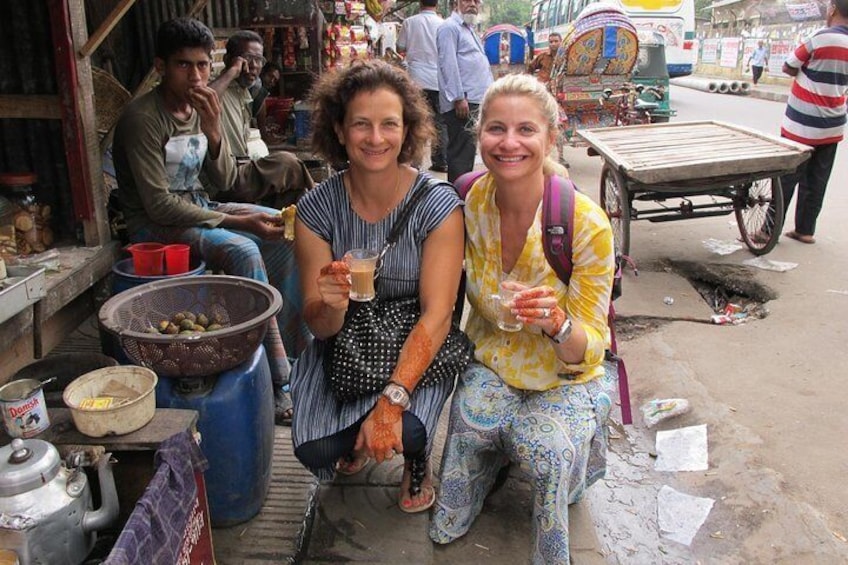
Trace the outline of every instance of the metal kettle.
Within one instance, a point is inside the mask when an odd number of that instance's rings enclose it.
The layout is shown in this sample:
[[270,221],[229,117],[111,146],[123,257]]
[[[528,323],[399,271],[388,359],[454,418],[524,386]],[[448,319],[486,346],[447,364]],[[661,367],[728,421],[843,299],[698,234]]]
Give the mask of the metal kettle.
[[98,457],[97,468],[102,504],[97,511],[92,508],[92,492],[86,475],[81,467],[64,464],[55,446],[43,440],[18,438],[0,449],[0,548],[16,551],[21,565],[78,565],[86,559],[96,540],[96,531],[109,525],[118,517],[118,500],[109,454]]

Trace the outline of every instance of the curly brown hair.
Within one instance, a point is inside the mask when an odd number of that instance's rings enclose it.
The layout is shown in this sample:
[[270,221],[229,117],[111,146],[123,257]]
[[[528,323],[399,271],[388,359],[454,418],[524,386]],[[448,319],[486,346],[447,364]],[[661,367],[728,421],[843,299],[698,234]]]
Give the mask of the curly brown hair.
[[406,72],[380,60],[369,60],[354,63],[347,68],[326,73],[317,80],[310,93],[309,100],[312,110],[312,129],[311,140],[313,150],[335,165],[340,165],[348,160],[346,149],[339,141],[335,128],[343,124],[348,103],[360,92],[374,92],[383,87],[399,95],[403,108],[403,125],[408,129],[397,161],[402,163],[419,162],[423,159],[426,142],[435,140],[435,130],[432,113],[420,87],[414,83]]

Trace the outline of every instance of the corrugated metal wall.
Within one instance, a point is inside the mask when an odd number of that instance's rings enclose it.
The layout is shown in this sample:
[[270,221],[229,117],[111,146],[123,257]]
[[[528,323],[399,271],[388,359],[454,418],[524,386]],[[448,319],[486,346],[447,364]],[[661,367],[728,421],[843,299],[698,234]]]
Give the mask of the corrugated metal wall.
[[[0,95],[57,94],[49,16],[44,0],[0,0]],[[37,196],[58,211],[58,236],[71,237],[76,235],[61,125],[58,120],[0,119],[0,172],[17,171],[35,171],[39,177]],[[91,65],[109,70],[128,90],[133,91],[152,67],[155,31],[163,21],[188,13],[196,0],[138,0],[91,58]],[[198,18],[213,28],[238,28],[240,0],[210,0]],[[86,0],[85,5],[89,33],[93,32],[111,12],[119,0]]]

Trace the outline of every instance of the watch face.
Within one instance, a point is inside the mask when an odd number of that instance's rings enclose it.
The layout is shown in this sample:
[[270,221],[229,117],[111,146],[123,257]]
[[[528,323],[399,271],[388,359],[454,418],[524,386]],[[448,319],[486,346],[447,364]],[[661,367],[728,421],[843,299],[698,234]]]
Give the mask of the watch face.
[[400,389],[392,388],[388,393],[389,398],[392,403],[398,404],[402,404],[404,399],[403,393]]

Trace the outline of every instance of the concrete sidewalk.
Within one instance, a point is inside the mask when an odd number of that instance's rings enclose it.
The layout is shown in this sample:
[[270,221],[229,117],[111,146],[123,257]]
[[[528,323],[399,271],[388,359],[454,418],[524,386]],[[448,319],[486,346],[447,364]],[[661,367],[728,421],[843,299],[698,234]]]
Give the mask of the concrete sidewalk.
[[[529,562],[531,550],[531,519],[533,488],[524,472],[513,469],[504,487],[487,499],[482,512],[466,536],[446,546],[440,546],[431,542],[428,534],[429,512],[412,515],[403,513],[396,505],[403,466],[401,457],[379,465],[372,462],[357,476],[339,477],[332,483],[319,486],[314,522],[299,556],[303,563],[353,562],[422,565],[449,563],[453,565],[475,565],[483,562],[489,565],[510,565]],[[571,557],[573,565],[598,565],[606,563],[587,504],[579,503],[569,507]],[[449,401],[440,420],[434,443],[431,461],[435,475],[440,465],[447,427]]]
[[[751,85],[751,90],[747,96],[783,103],[787,102],[790,89],[789,85],[780,85],[761,83],[755,86],[747,80]],[[737,79],[731,79],[727,77],[715,77],[700,75],[691,75],[691,78],[707,80],[728,81]],[[725,94],[721,96],[746,96],[735,94]],[[682,85],[675,85],[672,78],[672,85],[680,87],[685,87]]]

